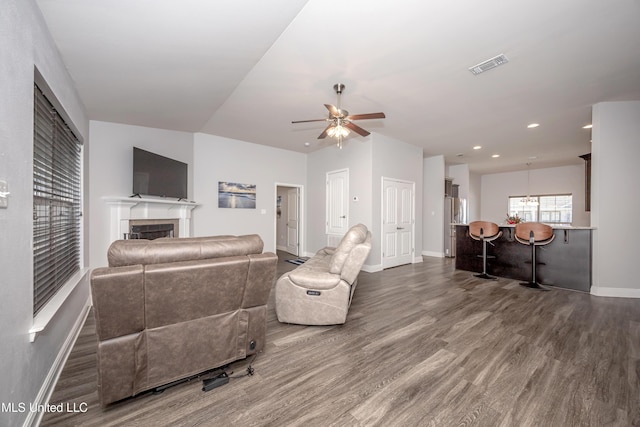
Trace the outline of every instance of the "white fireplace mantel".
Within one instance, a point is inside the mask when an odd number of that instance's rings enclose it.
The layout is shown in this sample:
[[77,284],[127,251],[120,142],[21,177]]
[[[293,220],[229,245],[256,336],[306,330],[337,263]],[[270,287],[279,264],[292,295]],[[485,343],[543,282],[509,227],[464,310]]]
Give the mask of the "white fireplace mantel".
[[118,240],[124,238],[125,234],[130,232],[129,221],[143,219],[153,220],[160,219],[177,219],[179,224],[178,237],[191,237],[191,211],[199,205],[194,202],[186,201],[176,201],[163,199],[147,198],[121,197],[103,197],[103,199],[110,209],[110,241]]

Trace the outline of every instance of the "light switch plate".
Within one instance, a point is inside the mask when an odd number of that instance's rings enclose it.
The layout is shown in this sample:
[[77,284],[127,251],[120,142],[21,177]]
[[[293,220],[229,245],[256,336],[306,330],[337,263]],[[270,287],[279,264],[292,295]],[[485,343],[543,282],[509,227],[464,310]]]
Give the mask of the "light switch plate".
[[7,208],[8,206],[8,194],[9,196],[8,186],[7,182],[3,180],[0,180],[0,208]]

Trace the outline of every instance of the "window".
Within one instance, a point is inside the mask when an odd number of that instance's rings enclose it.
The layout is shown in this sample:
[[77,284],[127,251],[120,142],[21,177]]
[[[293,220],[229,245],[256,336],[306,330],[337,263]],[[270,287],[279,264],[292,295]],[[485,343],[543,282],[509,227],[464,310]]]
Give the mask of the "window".
[[572,194],[561,194],[559,195],[531,196],[531,199],[539,203],[536,205],[527,205],[523,202],[524,196],[513,196],[509,197],[509,215],[514,215],[517,213],[524,221],[531,222],[541,222],[553,224],[563,224],[570,225],[572,221]]
[[34,267],[34,291],[33,310],[34,316],[75,273],[80,270],[81,210],[81,165],[82,147],[79,140],[44,93],[35,84],[34,93],[33,193],[33,245]]

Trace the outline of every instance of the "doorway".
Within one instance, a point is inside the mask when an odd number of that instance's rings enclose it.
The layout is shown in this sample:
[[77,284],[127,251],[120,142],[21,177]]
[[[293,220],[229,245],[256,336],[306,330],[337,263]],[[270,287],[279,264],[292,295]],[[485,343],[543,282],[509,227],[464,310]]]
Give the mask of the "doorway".
[[300,256],[303,238],[302,233],[302,201],[303,187],[298,185],[276,183],[276,201],[275,234],[276,249],[283,251],[295,256]]
[[328,172],[326,176],[326,224],[327,246],[336,247],[348,230],[349,226],[349,169],[344,169]]
[[412,263],[414,256],[414,217],[415,195],[415,183],[382,177],[382,267],[387,268]]

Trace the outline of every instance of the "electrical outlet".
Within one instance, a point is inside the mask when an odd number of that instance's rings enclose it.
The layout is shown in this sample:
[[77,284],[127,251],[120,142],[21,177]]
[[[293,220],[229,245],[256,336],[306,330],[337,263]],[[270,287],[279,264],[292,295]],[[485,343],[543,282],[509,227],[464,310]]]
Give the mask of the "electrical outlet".
[[0,208],[7,208],[8,206],[8,195],[9,197],[8,185],[6,181],[2,180],[0,180]]

